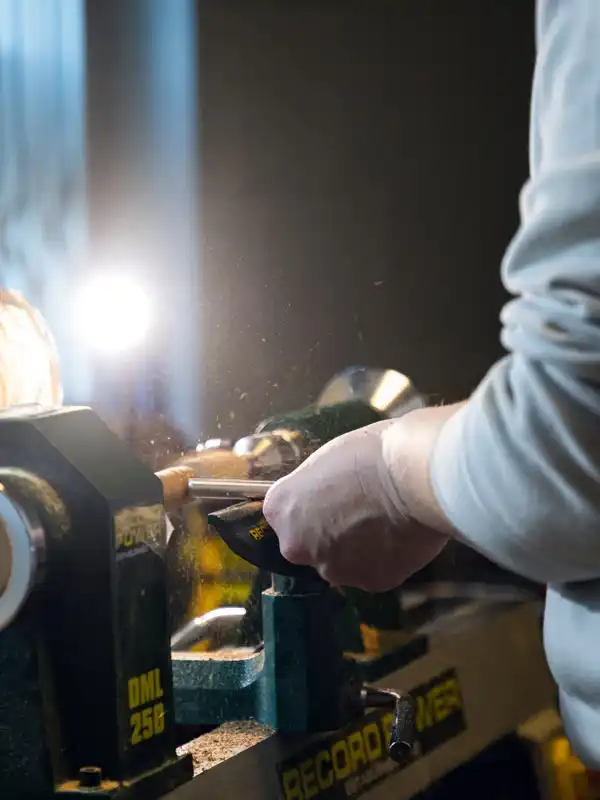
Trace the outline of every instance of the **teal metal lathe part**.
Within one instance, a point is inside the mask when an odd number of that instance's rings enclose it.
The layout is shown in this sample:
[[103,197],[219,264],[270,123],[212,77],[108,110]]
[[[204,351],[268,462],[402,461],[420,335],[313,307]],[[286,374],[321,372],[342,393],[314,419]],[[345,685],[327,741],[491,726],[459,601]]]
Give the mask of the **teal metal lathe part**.
[[276,578],[274,589],[263,592],[262,599],[264,650],[236,658],[220,657],[219,653],[177,654],[173,657],[176,718],[180,725],[216,725],[232,720],[255,719],[282,732],[314,732],[339,728],[354,716],[357,686],[363,681],[375,681],[424,654],[427,649],[427,639],[421,636],[409,637],[405,644],[379,657],[358,662],[346,654],[361,651],[360,628],[355,608],[331,588],[300,593],[290,579]]
[[335,729],[347,723],[353,715],[349,692],[356,672],[351,661],[344,658],[344,649],[349,641],[345,633],[350,627],[344,598],[324,583],[306,587],[305,592],[291,580],[275,578],[274,588],[262,593],[264,651],[237,659],[220,659],[217,652],[212,655],[176,656],[173,660],[174,679],[176,686],[176,717],[180,724],[217,724],[230,720],[253,718],[279,730],[289,732]]
[[198,657],[190,658],[179,656],[174,657],[172,664],[176,691],[176,719],[179,724],[188,725],[205,725],[220,724],[227,721],[245,719],[262,719],[261,709],[263,705],[261,695],[264,660],[264,652],[259,652],[236,660]]
[[344,657],[344,631],[340,628],[341,616],[345,603],[343,598],[323,582],[322,589],[302,594],[286,592],[286,580],[275,577],[274,587],[263,594],[263,632],[265,649],[264,686],[263,697],[264,703],[262,721],[277,729],[292,732],[323,731],[336,729],[346,724],[358,712],[357,703],[352,701],[352,686],[358,694],[358,677],[352,663]]

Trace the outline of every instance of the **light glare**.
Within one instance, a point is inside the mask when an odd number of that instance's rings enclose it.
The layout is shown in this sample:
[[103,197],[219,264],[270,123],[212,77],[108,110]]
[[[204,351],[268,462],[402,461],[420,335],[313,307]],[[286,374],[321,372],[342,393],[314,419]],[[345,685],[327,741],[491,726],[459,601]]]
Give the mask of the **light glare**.
[[151,311],[149,299],[141,286],[126,276],[116,275],[103,275],[97,277],[82,288],[76,303],[76,330],[94,349],[107,353],[118,353],[133,349],[142,342],[149,330],[151,319]]

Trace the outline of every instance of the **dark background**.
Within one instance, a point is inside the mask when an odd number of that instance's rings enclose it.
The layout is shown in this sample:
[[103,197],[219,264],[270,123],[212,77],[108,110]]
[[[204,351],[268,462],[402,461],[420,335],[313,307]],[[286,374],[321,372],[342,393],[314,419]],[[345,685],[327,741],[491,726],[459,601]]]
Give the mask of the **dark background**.
[[[517,226],[518,192],[527,175],[528,110],[533,62],[533,0],[198,0],[199,172],[201,207],[198,224],[204,243],[196,342],[184,346],[202,351],[202,435],[242,435],[270,412],[297,408],[312,399],[335,372],[351,364],[398,368],[412,377],[418,387],[438,400],[452,401],[468,395],[500,353],[498,315],[504,300],[499,271],[502,254]],[[143,6],[118,0],[95,0],[88,4],[89,181],[92,240],[100,252],[111,235],[122,244],[152,227],[152,215],[165,210],[135,187],[145,185],[138,173],[152,163],[152,155],[141,152],[139,119],[144,113],[144,47],[125,25],[142,30]],[[169,296],[169,269],[157,261],[151,281],[161,296]],[[154,258],[136,239],[133,243],[149,266]],[[120,207],[127,208],[129,183],[134,197],[119,229]],[[177,357],[171,341],[163,357]]]
[[457,400],[469,393],[500,354],[498,315],[504,300],[499,271],[502,254],[517,226],[518,192],[527,175],[528,109],[533,63],[533,3],[522,0],[381,0],[301,2],[246,0],[199,1],[203,226],[205,239],[203,324],[207,367],[206,398],[209,429],[241,433],[266,413],[304,405],[338,369],[353,363],[399,368],[436,399]]

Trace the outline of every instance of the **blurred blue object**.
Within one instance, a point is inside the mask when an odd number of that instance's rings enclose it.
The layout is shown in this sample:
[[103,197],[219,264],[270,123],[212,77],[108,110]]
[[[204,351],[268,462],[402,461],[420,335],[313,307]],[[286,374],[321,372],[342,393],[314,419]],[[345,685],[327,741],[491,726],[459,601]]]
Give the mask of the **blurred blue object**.
[[[81,0],[0,0],[0,284],[20,290],[41,309],[53,329],[60,351],[66,403],[89,403],[110,414],[127,411],[133,402],[138,414],[158,413],[193,440],[199,438],[201,423],[201,343],[199,335],[200,275],[198,251],[197,82],[195,3],[191,0],[134,0],[88,4]],[[79,287],[100,272],[127,272],[150,297],[155,313],[151,330],[141,346],[129,354],[98,355],[77,329],[75,304]],[[110,308],[105,323],[111,327]]]

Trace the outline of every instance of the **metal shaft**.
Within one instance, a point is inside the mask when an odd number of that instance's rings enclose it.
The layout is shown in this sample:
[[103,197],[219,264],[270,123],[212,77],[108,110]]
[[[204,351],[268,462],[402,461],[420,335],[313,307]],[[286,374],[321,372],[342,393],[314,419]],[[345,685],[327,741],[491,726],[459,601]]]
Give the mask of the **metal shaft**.
[[204,500],[263,499],[272,485],[274,481],[240,480],[229,480],[205,478],[191,478],[188,482],[188,495],[190,500]]

